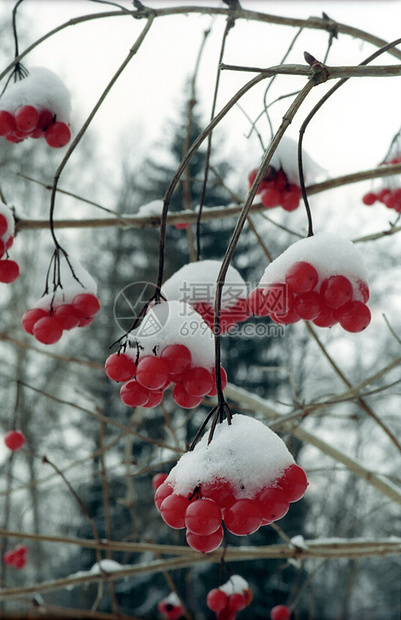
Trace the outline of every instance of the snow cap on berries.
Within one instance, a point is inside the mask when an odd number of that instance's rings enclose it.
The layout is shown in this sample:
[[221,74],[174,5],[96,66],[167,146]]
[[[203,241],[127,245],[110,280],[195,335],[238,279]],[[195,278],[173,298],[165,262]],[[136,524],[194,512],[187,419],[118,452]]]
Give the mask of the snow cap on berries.
[[[269,164],[278,170],[282,168],[286,175],[289,183],[300,185],[300,181],[298,167],[298,145],[296,141],[284,135],[280,142]],[[304,178],[307,183],[311,183],[316,181],[318,177],[325,173],[325,170],[310,157],[307,152],[303,151],[303,158],[302,156]]]
[[56,306],[62,303],[70,304],[76,296],[85,293],[96,295],[97,289],[97,285],[95,281],[91,276],[78,261],[74,260],[69,256],[68,260],[73,269],[75,278],[65,257],[61,254],[60,257],[60,279],[62,284],[62,288],[58,288],[55,293],[51,292],[43,296],[32,308],[37,308],[48,309],[52,303]]
[[214,365],[214,340],[212,331],[206,324],[201,316],[189,304],[175,300],[154,305],[148,312],[138,327],[130,333],[130,342],[133,348],[129,348],[125,351],[135,359],[139,344],[141,357],[147,355],[152,355],[154,350],[161,351],[169,344],[181,344],[187,346],[191,351],[193,367],[200,366],[211,369]]
[[241,576],[236,574],[230,576],[230,579],[226,583],[218,588],[223,591],[228,596],[235,593],[241,593],[249,588],[249,583]]
[[294,462],[293,458],[282,439],[261,422],[253,418],[239,414],[234,414],[231,426],[226,421],[216,426],[212,441],[208,444],[208,432],[195,447],[193,451],[184,454],[170,473],[166,481],[172,485],[175,493],[185,496],[203,482],[223,478],[229,480],[235,489],[236,498],[252,498],[264,486],[273,486],[276,479]]
[[57,75],[49,69],[42,67],[33,67],[29,72],[28,76],[14,83],[10,84],[5,92],[0,98],[0,109],[13,113],[20,107],[24,105],[29,105],[34,107],[40,112],[41,110],[48,109],[57,117],[57,121],[61,122],[68,123],[70,119],[71,109],[71,98],[68,89]]
[[368,281],[368,274],[364,262],[363,256],[350,240],[327,232],[322,232],[298,241],[294,243],[268,265],[259,283],[259,288],[278,282],[284,282],[287,271],[294,263],[304,261],[313,265],[318,272],[319,280],[316,288],[318,289],[322,281],[333,275],[342,275],[348,278],[354,286],[358,280]]
[[[213,305],[216,292],[216,283],[221,266],[221,262],[216,260],[204,260],[190,263],[185,265],[170,277],[164,284],[162,288],[162,293],[166,298],[171,300],[175,299],[186,302],[190,304],[202,302],[206,302]],[[222,291],[221,308],[226,309],[230,308],[236,304],[239,298],[247,298],[247,287],[240,273],[234,267],[229,266]]]

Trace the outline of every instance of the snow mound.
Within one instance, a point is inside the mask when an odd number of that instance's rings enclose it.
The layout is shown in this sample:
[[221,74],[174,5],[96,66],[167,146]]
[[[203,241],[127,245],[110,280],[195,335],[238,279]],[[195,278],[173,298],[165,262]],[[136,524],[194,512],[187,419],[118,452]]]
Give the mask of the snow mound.
[[139,207],[137,215],[142,217],[151,216],[155,215],[160,216],[162,212],[163,206],[163,200],[154,200]]
[[219,590],[222,590],[228,597],[235,593],[242,593],[249,589],[249,584],[244,578],[239,575],[232,575],[226,583],[219,587]]
[[97,291],[97,287],[96,283],[92,277],[78,261],[69,259],[77,279],[75,279],[65,257],[60,254],[60,278],[62,286],[54,292],[52,291],[42,296],[41,299],[32,307],[39,308],[48,309],[53,301],[53,305],[66,304],[71,303],[75,296],[85,293],[96,295]]
[[[180,269],[167,280],[162,287],[162,293],[168,300],[176,299],[191,304],[205,302],[213,306],[216,292],[216,283],[221,266],[221,262],[216,260],[205,260],[187,264]],[[229,266],[222,292],[221,309],[227,309],[233,307],[239,300],[247,297],[247,286],[239,272],[234,267]]]
[[5,244],[10,238],[14,236],[15,232],[15,223],[13,214],[11,210],[7,205],[0,201],[0,214],[4,216],[7,222],[7,230],[1,238]]
[[214,340],[213,333],[201,316],[189,304],[175,300],[154,305],[148,312],[138,327],[130,333],[129,340],[130,347],[125,352],[136,360],[138,346],[141,356],[149,355],[160,352],[166,346],[172,344],[183,344],[191,351],[193,367],[200,366],[207,368],[214,368]]
[[203,482],[209,482],[219,478],[223,478],[230,481],[234,488],[238,498],[252,498],[265,486],[271,486],[294,461],[282,439],[260,421],[241,414],[234,414],[230,426],[226,421],[217,425],[212,441],[208,444],[209,432],[205,435],[192,451],[183,455],[165,480],[172,485],[175,493],[186,496]]
[[354,286],[358,280],[368,281],[368,275],[363,256],[350,240],[330,233],[323,232],[296,242],[272,262],[267,267],[259,283],[261,288],[274,283],[284,283],[286,272],[296,262],[304,261],[313,265],[318,272],[319,278],[316,291],[323,280],[333,275],[342,275],[350,279],[356,293],[358,288]]
[[[289,183],[300,185],[300,181],[298,169],[298,145],[296,141],[284,135],[270,161],[270,165],[277,169],[282,168],[286,175]],[[309,184],[316,182],[317,178],[323,175],[326,171],[310,157],[308,153],[304,151],[302,159],[304,176],[305,182]]]
[[10,84],[5,92],[0,98],[0,109],[7,111],[13,114],[20,107],[24,105],[29,105],[33,106],[40,112],[41,110],[48,109],[56,116],[56,120],[60,122],[69,123],[71,111],[71,98],[68,89],[57,75],[49,69],[42,67],[33,67],[26,78]]

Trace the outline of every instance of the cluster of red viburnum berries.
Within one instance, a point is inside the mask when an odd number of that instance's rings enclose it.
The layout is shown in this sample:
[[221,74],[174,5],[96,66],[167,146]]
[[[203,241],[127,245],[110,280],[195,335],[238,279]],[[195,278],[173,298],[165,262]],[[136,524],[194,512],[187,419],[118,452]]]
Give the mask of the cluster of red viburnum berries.
[[[287,176],[282,169],[278,170],[271,166],[269,166],[257,190],[257,194],[259,194],[262,204],[267,208],[272,208],[280,205],[285,211],[294,211],[299,205],[301,194],[301,188],[297,185],[293,183],[289,183]],[[249,188],[252,185],[257,175],[258,169],[254,169],[248,174]]]
[[217,620],[235,620],[237,613],[249,606],[253,598],[253,594],[246,581],[237,575],[233,575],[227,583],[222,586],[210,590],[207,596],[206,602],[208,607],[216,613]]
[[[384,204],[388,209],[394,209],[397,213],[401,213],[401,187],[399,187],[392,189],[388,187],[383,187],[380,191],[374,192],[369,192],[364,195],[362,199],[363,203],[368,206],[372,205],[376,202],[380,202]],[[392,159],[384,163],[389,164],[394,164],[401,163],[401,155]]]
[[158,604],[158,610],[163,617],[167,620],[179,620],[184,614],[184,610],[182,605],[176,593],[172,591],[168,596],[161,600]]
[[61,303],[57,301],[50,302],[46,308],[41,307],[33,308],[26,311],[22,319],[22,325],[25,331],[33,336],[40,342],[44,344],[53,344],[60,340],[64,330],[70,330],[76,327],[83,327],[91,323],[100,308],[99,300],[95,294],[87,293],[80,293],[74,297],[70,303]]
[[9,228],[9,221],[3,213],[0,213],[0,282],[5,283],[10,283],[15,281],[19,276],[20,272],[18,264],[14,261],[7,258],[7,251],[12,245],[13,241],[13,237],[10,233]]
[[39,110],[35,107],[31,105],[22,105],[14,113],[4,110],[0,110],[0,136],[4,136],[9,142],[17,143],[29,138],[44,138],[47,143],[50,147],[57,148],[65,146],[71,140],[71,134],[69,126],[65,123],[56,120],[56,116],[50,109],[43,109]]
[[177,494],[166,479],[167,474],[156,474],[152,483],[155,490],[155,504],[165,522],[174,529],[186,529],[186,540],[191,547],[203,553],[215,550],[223,540],[222,520],[231,533],[240,536],[252,534],[263,526],[283,517],[288,511],[290,503],[299,500],[304,494],[308,483],[304,470],[296,464],[291,464],[275,482],[264,487],[252,498],[237,497],[236,491],[229,480],[222,478],[204,482],[188,496]]
[[4,563],[15,568],[20,569],[24,568],[27,563],[27,558],[28,548],[24,545],[21,544],[16,546],[13,550],[10,550],[4,553],[3,558]]
[[[171,383],[175,383],[173,391],[173,398],[178,405],[184,408],[192,408],[198,406],[205,395],[214,397],[217,393],[214,369],[192,365],[192,357],[190,349],[182,344],[168,344],[156,355],[135,356],[135,349],[111,354],[105,362],[105,370],[108,377],[114,381],[123,383],[120,392],[120,396],[123,403],[131,407],[141,406],[148,408],[155,407],[162,402],[165,390],[169,387]],[[221,378],[223,390],[227,382],[226,371],[221,366]]]
[[[369,289],[367,283],[359,279],[355,287],[348,278],[339,274],[331,276],[322,281],[317,291],[319,277],[317,269],[311,264],[303,260],[294,264],[286,271],[285,282],[276,283],[254,289],[248,297],[248,304],[253,313],[258,316],[270,316],[275,322],[285,324],[294,323],[302,319],[310,321],[320,327],[330,327],[338,323],[348,332],[360,332],[368,326],[371,320],[371,313],[366,304],[369,298]],[[279,292],[285,300],[284,305],[277,309],[277,296]]]

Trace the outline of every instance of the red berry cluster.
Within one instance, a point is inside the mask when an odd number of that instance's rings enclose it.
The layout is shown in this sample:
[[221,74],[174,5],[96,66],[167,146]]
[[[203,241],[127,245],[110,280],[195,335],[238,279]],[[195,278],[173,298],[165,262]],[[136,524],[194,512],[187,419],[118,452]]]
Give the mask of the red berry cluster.
[[[368,206],[372,206],[376,202],[380,202],[390,209],[394,209],[397,213],[401,213],[401,187],[399,187],[392,189],[388,187],[383,187],[379,192],[367,192],[362,198],[363,203]],[[401,162],[401,157],[399,156],[383,163],[387,164],[396,164]]]
[[206,601],[208,607],[216,613],[217,620],[235,620],[237,613],[247,607],[251,603],[253,596],[252,592],[246,581],[237,575],[233,575],[229,581],[221,587],[212,589],[208,594]]
[[[294,211],[299,205],[301,194],[301,189],[298,185],[288,182],[287,176],[282,169],[276,170],[273,166],[269,166],[258,188],[256,193],[260,195],[261,202],[265,207],[270,208],[280,206],[287,211]],[[258,169],[254,169],[248,174],[249,188],[252,185],[257,175]]]
[[170,595],[159,601],[158,606],[158,610],[163,617],[167,620],[177,620],[183,616],[184,612],[183,608],[179,599],[175,592],[172,592]]
[[278,605],[274,607],[273,607],[270,612],[270,616],[271,620],[289,620],[291,615],[291,613],[288,607],[284,605]]
[[19,276],[20,272],[18,264],[15,261],[8,259],[8,251],[11,247],[14,239],[13,234],[14,234],[13,217],[10,209],[4,204],[0,203],[0,282],[5,283],[10,283],[15,281]]
[[[162,348],[157,355],[149,355],[137,356],[135,350],[110,354],[105,363],[105,370],[108,377],[114,381],[123,383],[120,392],[121,401],[128,406],[149,408],[157,406],[162,402],[165,390],[174,382],[173,397],[178,405],[184,408],[192,408],[198,406],[205,395],[210,396],[216,396],[216,385],[214,369],[192,365],[192,357],[190,349],[182,344],[169,344]],[[221,377],[223,389],[228,382],[225,371],[221,366]]]
[[297,322],[301,319],[313,322],[318,327],[330,327],[338,323],[347,331],[355,333],[364,330],[369,324],[371,320],[371,313],[366,304],[369,298],[369,289],[367,283],[358,279],[353,285],[349,279],[343,275],[336,274],[324,279],[320,283],[318,270],[311,263],[304,261],[299,261],[290,266],[286,273],[284,282],[278,282],[254,289],[248,297],[248,304],[253,313],[258,316],[270,316],[275,323],[288,324]]
[[[248,319],[251,313],[246,298],[239,298],[234,306],[222,308],[220,311],[220,333],[225,333],[240,322],[242,322]],[[201,302],[197,303],[192,303],[193,308],[198,312],[209,327],[213,330],[215,317],[214,308],[212,305],[206,302]]]
[[0,110],[0,136],[4,136],[9,142],[17,143],[29,138],[44,138],[48,145],[54,148],[59,148],[65,146],[71,140],[71,134],[69,126],[66,123],[57,121],[55,113],[48,109],[39,109],[32,105],[22,105],[13,113],[6,110]]
[[20,569],[25,567],[27,563],[27,558],[28,548],[24,545],[21,544],[16,546],[13,550],[7,551],[3,556],[4,563],[15,568]]
[[256,532],[259,528],[281,518],[287,513],[290,503],[299,500],[304,494],[308,483],[303,469],[292,463],[274,483],[261,488],[254,497],[238,497],[230,481],[223,478],[203,482],[188,496],[175,493],[173,487],[168,481],[161,478],[155,494],[155,503],[164,521],[174,529],[186,529],[186,540],[191,547],[203,553],[215,550],[223,540],[222,520],[232,534],[243,536]]
[[22,318],[22,326],[27,333],[32,335],[40,342],[44,344],[54,344],[60,340],[64,331],[70,330],[76,327],[83,327],[90,324],[100,309],[100,304],[96,295],[91,293],[81,293],[72,298],[72,302],[66,303],[57,301],[57,299],[45,306],[35,307],[26,311]]
[[22,431],[16,430],[11,430],[6,434],[4,438],[4,442],[7,448],[8,448],[12,451],[16,451],[21,450],[25,443],[25,437]]

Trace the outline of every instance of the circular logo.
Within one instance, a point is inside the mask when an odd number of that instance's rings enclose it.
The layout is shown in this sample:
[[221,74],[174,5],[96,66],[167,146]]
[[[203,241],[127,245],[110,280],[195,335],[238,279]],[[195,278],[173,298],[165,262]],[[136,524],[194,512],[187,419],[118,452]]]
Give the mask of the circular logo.
[[[120,329],[125,333],[130,330],[146,304],[154,295],[156,291],[156,286],[152,283],[144,281],[138,281],[128,285],[121,290],[115,298],[113,310],[114,319]],[[141,324],[145,322],[142,320]]]

